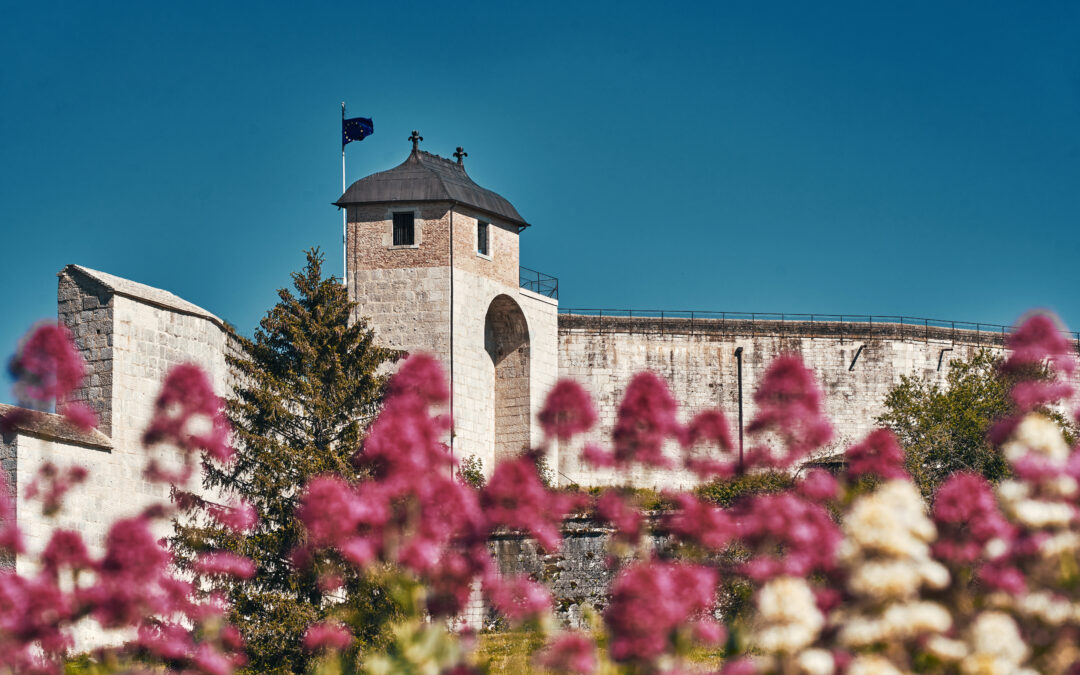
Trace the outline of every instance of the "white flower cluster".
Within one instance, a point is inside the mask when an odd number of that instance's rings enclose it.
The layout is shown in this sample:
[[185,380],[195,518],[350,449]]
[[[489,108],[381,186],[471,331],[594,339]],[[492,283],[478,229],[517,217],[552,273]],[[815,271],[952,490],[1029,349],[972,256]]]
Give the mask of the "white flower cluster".
[[847,671],[847,675],[903,675],[902,671],[898,670],[886,657],[876,654],[865,654],[860,655],[853,659]]
[[1059,628],[1067,624],[1080,624],[1080,605],[1065,596],[1042,590],[1017,594],[995,593],[988,598],[988,604],[997,609],[1009,611],[1019,617],[1033,619],[1046,626]]
[[848,588],[860,600],[853,609],[839,610],[833,620],[841,626],[838,638],[842,644],[851,647],[861,647],[947,631],[952,623],[950,613],[939,604],[917,599],[920,587],[944,588],[951,580],[946,568],[931,558],[929,545],[936,537],[936,528],[926,514],[923,499],[913,484],[905,480],[891,480],[877,490],[856,500],[845,519],[844,527],[846,538],[841,550],[841,559],[850,569]]
[[1033,413],[1026,416],[1016,428],[1009,439],[1001,448],[1006,459],[1011,463],[1015,463],[1030,453],[1034,453],[1058,466],[1064,466],[1070,454],[1070,449],[1057,425],[1050,419],[1038,413]]
[[966,675],[1034,675],[1035,671],[1021,668],[1030,651],[1020,635],[1018,626],[1008,614],[995,611],[986,611],[977,616],[971,625],[964,641],[934,635],[926,644],[928,652],[947,663],[959,663],[960,671]]
[[[1072,502],[1080,489],[1075,478],[1061,474],[1035,483],[1012,480],[1003,481],[996,490],[1005,512],[1022,525],[1035,529],[1063,530],[1070,527],[1078,515]],[[1014,464],[1030,456],[1060,468],[1066,465],[1070,450],[1058,426],[1051,419],[1033,412],[1025,417],[1002,448],[1005,457]],[[1080,540],[1072,532],[1060,532],[1045,543],[1041,551],[1047,559],[1077,550]]]
[[778,577],[766,583],[757,594],[757,607],[759,624],[754,632],[754,642],[763,652],[775,654],[795,654],[814,642],[824,624],[824,617],[817,607],[812,590],[805,580],[791,577]]

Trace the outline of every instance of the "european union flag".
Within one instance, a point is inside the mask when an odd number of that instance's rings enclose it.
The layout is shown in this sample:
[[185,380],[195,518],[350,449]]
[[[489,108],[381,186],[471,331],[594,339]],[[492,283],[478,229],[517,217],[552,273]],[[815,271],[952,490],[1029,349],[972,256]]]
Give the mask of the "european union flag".
[[343,147],[352,141],[360,141],[374,133],[373,124],[373,119],[358,117],[357,118],[342,119],[342,145]]

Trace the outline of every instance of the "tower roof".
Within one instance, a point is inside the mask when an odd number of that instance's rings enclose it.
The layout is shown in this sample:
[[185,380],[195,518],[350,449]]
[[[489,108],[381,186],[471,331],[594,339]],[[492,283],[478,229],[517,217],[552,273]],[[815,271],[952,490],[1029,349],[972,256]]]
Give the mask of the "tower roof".
[[367,176],[353,183],[334,204],[338,206],[379,203],[449,201],[469,207],[496,217],[522,228],[530,226],[505,198],[476,184],[466,173],[463,165],[415,148],[404,162],[395,168]]

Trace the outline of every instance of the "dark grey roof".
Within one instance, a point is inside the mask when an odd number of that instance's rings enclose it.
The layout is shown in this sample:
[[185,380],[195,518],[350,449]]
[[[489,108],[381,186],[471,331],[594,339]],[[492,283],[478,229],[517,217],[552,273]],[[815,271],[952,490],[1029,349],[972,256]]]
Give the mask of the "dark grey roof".
[[404,162],[395,168],[368,176],[353,183],[334,204],[338,206],[378,203],[447,201],[457,203],[497,217],[520,227],[525,227],[529,225],[505,198],[476,184],[466,173],[463,166],[439,156],[415,149]]

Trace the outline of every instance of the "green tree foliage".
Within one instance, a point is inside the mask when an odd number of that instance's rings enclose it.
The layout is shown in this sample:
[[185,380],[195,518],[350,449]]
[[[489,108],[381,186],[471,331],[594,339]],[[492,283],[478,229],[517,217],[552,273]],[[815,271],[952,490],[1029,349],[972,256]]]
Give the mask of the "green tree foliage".
[[[885,413],[875,420],[894,432],[906,454],[906,467],[925,496],[929,497],[946,478],[957,471],[975,471],[995,483],[1009,474],[1007,462],[986,437],[995,422],[1016,413],[1016,409],[1008,394],[1016,376],[1007,376],[1000,371],[1001,358],[986,350],[980,350],[967,360],[955,360],[950,363],[944,387],[923,378],[906,376],[885,397]],[[1067,434],[1074,432],[1064,417],[1051,411],[1044,411],[1057,420]],[[1044,368],[1033,375],[1043,378],[1051,377],[1050,369]]]
[[373,579],[359,576],[346,564],[331,571],[345,583],[341,588],[323,591],[316,572],[300,572],[289,556],[301,541],[302,530],[293,514],[300,488],[313,476],[331,472],[355,481],[361,477],[350,459],[360,445],[365,427],[377,412],[385,382],[377,369],[397,354],[375,345],[373,333],[362,320],[350,325],[349,318],[354,306],[338,279],[322,277],[323,258],[315,248],[307,253],[306,267],[292,276],[295,293],[286,287],[278,291],[279,301],[263,318],[252,340],[235,334],[238,351],[226,358],[236,378],[233,397],[227,401],[227,413],[233,427],[236,461],[227,467],[204,462],[203,487],[227,501],[242,498],[254,506],[260,519],[252,531],[239,535],[206,518],[208,504],[190,496],[178,500],[188,506],[172,542],[182,565],[188,566],[200,551],[225,550],[247,556],[256,563],[256,575],[248,581],[200,578],[201,587],[222,592],[232,604],[230,620],[240,629],[247,646],[251,670],[258,672],[304,672],[309,658],[302,648],[304,628],[331,612],[355,616],[359,649],[379,640],[387,621],[395,614],[395,604]]

